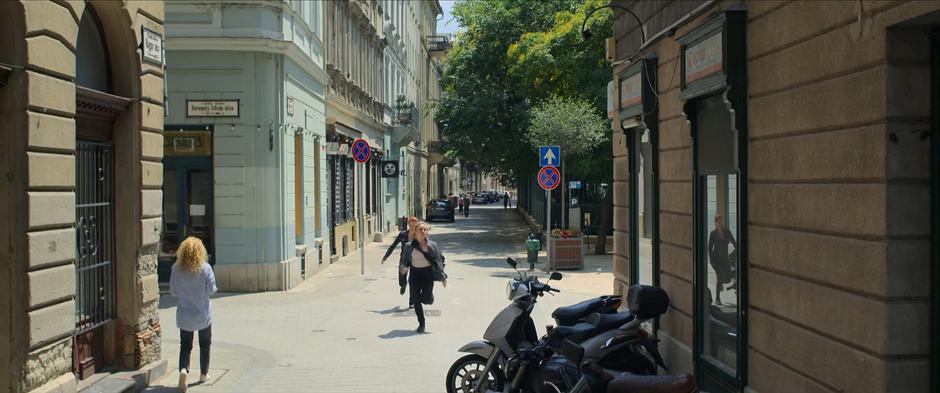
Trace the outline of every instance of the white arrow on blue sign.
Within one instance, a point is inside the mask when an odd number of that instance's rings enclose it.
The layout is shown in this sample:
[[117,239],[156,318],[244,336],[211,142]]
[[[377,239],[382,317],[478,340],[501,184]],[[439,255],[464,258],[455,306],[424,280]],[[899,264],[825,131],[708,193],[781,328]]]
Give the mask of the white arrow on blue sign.
[[548,166],[558,166],[560,161],[560,146],[539,146],[539,159],[541,167]]

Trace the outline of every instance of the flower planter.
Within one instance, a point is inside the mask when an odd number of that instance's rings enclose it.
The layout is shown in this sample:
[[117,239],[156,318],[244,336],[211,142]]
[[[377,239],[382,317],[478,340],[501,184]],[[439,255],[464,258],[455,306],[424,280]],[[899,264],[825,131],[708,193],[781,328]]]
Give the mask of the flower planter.
[[549,263],[546,268],[549,270],[577,269],[583,269],[583,252],[582,254],[583,244],[582,237],[570,238],[559,238],[551,237],[549,243]]

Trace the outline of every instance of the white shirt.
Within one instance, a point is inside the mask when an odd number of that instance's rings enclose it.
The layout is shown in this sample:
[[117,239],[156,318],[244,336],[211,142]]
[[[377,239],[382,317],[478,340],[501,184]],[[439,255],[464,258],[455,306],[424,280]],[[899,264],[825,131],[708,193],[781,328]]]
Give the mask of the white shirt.
[[425,257],[423,253],[416,248],[412,252],[412,267],[418,268],[422,268],[429,267],[430,263]]

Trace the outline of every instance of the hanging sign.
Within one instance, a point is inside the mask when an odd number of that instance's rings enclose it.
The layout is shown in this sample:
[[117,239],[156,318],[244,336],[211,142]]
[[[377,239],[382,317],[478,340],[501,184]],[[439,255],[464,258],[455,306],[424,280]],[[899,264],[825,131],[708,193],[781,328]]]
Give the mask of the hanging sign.
[[382,171],[382,178],[395,178],[399,177],[399,163],[396,159],[396,161],[381,161]]
[[618,111],[617,104],[617,99],[616,95],[617,91],[614,81],[609,81],[607,88],[607,111],[608,119],[616,119]]
[[371,153],[371,149],[367,141],[363,139],[359,138],[354,141],[351,147],[351,151],[353,158],[356,162],[363,163],[369,160]]
[[239,117],[239,100],[187,100],[187,117]]
[[638,72],[621,81],[620,96],[620,100],[621,109],[627,108],[641,103],[642,97],[642,81],[641,79],[642,73]]
[[163,37],[157,32],[142,26],[142,38],[141,47],[143,60],[150,63],[162,66],[164,61],[163,54]]
[[537,177],[540,187],[547,191],[555,189],[561,182],[561,177],[559,172],[557,168],[553,166],[544,166],[539,172]]
[[722,40],[722,36],[721,31],[693,45],[688,46],[685,50],[684,54],[685,70],[685,84],[695,81],[716,73],[722,70],[723,63]]

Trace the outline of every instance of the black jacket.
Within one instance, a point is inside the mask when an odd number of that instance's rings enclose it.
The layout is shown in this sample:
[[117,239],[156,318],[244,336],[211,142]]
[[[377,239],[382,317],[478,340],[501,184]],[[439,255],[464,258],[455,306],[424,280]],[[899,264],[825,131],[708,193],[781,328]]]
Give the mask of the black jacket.
[[399,243],[402,245],[402,250],[403,252],[408,242],[408,230],[403,230],[405,231],[400,231],[391,245],[388,249],[383,258],[383,263],[390,256]]
[[[426,253],[426,257],[430,263],[434,273],[435,281],[442,281],[448,278],[444,270],[445,258],[440,252],[436,243],[428,239],[427,241],[428,249]],[[412,267],[412,252],[419,247],[417,238],[410,243],[406,245],[401,255],[400,266],[407,267]]]

